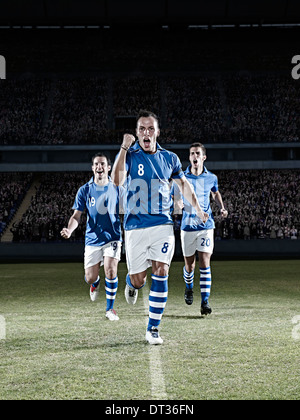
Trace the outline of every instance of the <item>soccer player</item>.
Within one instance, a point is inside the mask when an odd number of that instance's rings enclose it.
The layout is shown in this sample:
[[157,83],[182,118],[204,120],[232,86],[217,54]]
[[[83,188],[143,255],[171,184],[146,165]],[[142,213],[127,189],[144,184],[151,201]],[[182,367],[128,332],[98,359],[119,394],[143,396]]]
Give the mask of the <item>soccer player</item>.
[[93,176],[88,183],[80,187],[77,193],[73,207],[74,211],[68,222],[68,227],[62,229],[61,236],[67,239],[78,226],[83,211],[87,210],[87,219],[85,239],[84,267],[85,269],[85,280],[90,286],[90,297],[93,302],[98,298],[100,285],[99,271],[100,265],[104,265],[106,298],[106,317],[111,321],[116,321],[120,319],[113,308],[118,286],[118,278],[117,271],[120,258],[121,248],[121,229],[119,215],[119,188],[112,183],[108,175],[111,168],[110,160],[103,153],[97,153],[92,159],[92,166]]
[[207,221],[204,225],[188,201],[183,196],[183,208],[181,228],[181,242],[185,265],[183,271],[183,277],[186,285],[185,292],[185,302],[190,306],[193,302],[193,293],[195,262],[195,255],[198,250],[200,274],[201,308],[201,315],[211,314],[212,310],[208,301],[211,289],[211,274],[210,261],[214,246],[214,228],[215,226],[212,211],[210,205],[210,197],[212,196],[219,208],[223,218],[227,217],[228,213],[224,206],[221,194],[218,189],[218,180],[216,175],[207,170],[203,164],[206,159],[206,148],[200,143],[194,143],[190,146],[189,153],[189,158],[190,164],[184,173],[187,179],[191,184],[197,196],[200,206],[209,216]]
[[196,197],[184,175],[178,156],[172,152],[165,150],[156,142],[160,132],[158,118],[155,114],[149,111],[140,111],[137,120],[136,134],[138,138],[136,144],[134,135],[124,134],[120,151],[117,156],[112,171],[112,180],[118,186],[125,184],[127,191],[124,221],[126,255],[128,269],[125,292],[126,299],[129,304],[135,304],[137,299],[138,291],[145,285],[148,267],[152,266],[152,280],[149,298],[149,316],[146,334],[146,340],[151,344],[163,344],[158,330],[167,300],[168,292],[168,278],[169,268],[174,252],[174,236],[170,209],[172,202],[170,191],[170,180],[173,179],[178,185],[183,194],[194,205],[200,221],[206,222],[208,216],[200,207]]

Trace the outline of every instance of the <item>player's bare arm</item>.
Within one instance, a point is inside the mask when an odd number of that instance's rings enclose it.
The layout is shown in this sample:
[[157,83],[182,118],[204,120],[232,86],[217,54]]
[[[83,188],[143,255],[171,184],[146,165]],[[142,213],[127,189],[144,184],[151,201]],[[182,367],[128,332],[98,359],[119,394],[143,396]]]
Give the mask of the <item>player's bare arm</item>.
[[225,209],[221,194],[219,193],[221,192],[217,191],[215,192],[211,192],[213,200],[214,200],[220,209],[221,216],[224,218],[227,218],[228,214],[228,211]]
[[67,228],[63,228],[60,233],[63,238],[68,239],[70,238],[74,230],[78,227],[80,220],[82,212],[78,210],[74,210],[74,212],[72,216],[70,217]]
[[123,185],[126,179],[126,168],[125,170],[126,155],[128,150],[135,141],[135,137],[133,135],[129,134],[124,134],[123,139],[122,145],[121,146],[120,151],[115,162],[111,173],[111,177],[113,182],[116,186],[120,186]]
[[202,210],[200,206],[196,195],[191,185],[188,181],[184,175],[182,178],[178,179],[174,179],[174,180],[177,184],[184,198],[194,207],[196,211],[198,216],[205,224],[209,217],[209,215]]

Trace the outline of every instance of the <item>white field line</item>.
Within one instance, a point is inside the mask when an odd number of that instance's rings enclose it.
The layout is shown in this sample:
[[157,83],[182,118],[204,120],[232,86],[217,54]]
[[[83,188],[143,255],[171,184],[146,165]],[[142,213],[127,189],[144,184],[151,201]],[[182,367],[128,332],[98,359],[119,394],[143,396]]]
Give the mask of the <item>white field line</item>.
[[[160,345],[149,345],[149,364],[150,370],[151,388],[152,398],[156,400],[163,400],[168,398],[167,396],[162,368],[161,358],[160,353]],[[147,282],[142,290],[143,294],[143,302],[146,314],[148,315],[149,311],[149,287]],[[148,324],[148,316],[146,319],[146,327]]]

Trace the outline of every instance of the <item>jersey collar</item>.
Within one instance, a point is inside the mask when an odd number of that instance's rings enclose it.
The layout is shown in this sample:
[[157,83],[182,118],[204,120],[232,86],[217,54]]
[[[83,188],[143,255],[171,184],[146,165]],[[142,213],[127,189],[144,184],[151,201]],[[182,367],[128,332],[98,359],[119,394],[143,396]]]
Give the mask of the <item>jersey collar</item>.
[[[131,148],[134,152],[135,151],[139,150],[144,151],[141,146],[138,140]],[[156,142],[157,149],[155,150],[162,150],[162,147],[158,144],[160,143]]]
[[[92,176],[90,180],[89,179],[88,184],[93,184],[94,182],[94,176]],[[109,175],[108,177],[108,181],[110,182],[111,181],[111,177]]]
[[[186,170],[185,173],[186,174],[190,174],[194,176],[195,176],[197,175],[193,175],[191,171],[191,165],[189,165]],[[204,174],[207,174],[208,172],[207,168],[204,165],[203,167],[203,172],[199,175],[197,176],[200,176]]]

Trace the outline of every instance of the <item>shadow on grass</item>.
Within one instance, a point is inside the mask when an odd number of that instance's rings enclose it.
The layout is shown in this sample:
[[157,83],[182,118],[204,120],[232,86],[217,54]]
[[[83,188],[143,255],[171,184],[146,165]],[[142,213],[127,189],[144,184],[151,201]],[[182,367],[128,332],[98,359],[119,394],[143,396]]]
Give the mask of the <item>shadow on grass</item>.
[[164,318],[177,319],[204,319],[209,318],[209,316],[201,315],[178,315],[164,314]]

